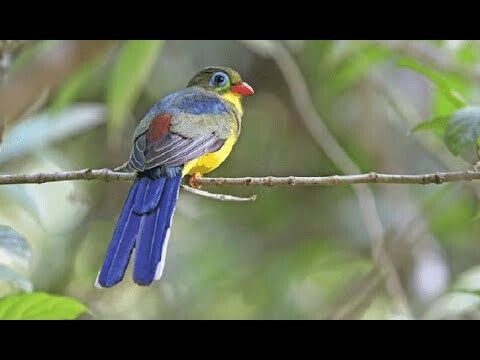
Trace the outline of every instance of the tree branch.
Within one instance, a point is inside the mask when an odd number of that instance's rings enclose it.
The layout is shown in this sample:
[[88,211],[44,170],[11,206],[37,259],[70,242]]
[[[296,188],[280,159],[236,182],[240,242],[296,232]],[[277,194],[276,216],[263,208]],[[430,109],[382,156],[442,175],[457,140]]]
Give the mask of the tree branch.
[[[284,187],[301,186],[330,186],[344,184],[364,184],[368,183],[375,184],[413,184],[422,185],[466,181],[480,180],[480,172],[466,170],[458,172],[441,172],[425,174],[385,174],[372,172],[364,174],[354,175],[338,175],[314,177],[302,177],[296,176],[280,177],[268,176],[264,177],[218,178],[203,177],[196,179],[195,183],[199,185],[213,185],[222,186],[226,185],[243,186]],[[40,184],[50,182],[85,180],[116,181],[133,181],[136,177],[135,173],[116,172],[110,169],[87,169],[72,171],[45,173],[4,175],[0,175],[0,185],[25,184]],[[193,189],[189,188],[189,192],[198,193],[204,192]]]

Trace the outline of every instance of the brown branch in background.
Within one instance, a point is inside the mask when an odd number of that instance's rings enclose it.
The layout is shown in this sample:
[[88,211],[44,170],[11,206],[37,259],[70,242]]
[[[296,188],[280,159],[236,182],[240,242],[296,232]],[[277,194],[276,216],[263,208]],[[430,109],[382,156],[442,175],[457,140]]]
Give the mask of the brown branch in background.
[[74,71],[87,62],[113,48],[117,41],[109,40],[68,41],[61,41],[46,53],[40,54],[20,71],[16,74],[10,77],[0,89],[0,116],[8,120],[15,119],[27,109],[30,105],[36,101],[39,95],[46,89],[53,89],[59,85]]
[[[297,64],[295,59],[281,42],[275,42],[269,49],[270,55],[282,73],[287,83],[292,98],[297,110],[301,116],[302,120],[316,142],[336,166],[344,173],[359,173],[360,169],[350,158],[334,137],[317,111],[312,101],[308,87],[300,68]],[[354,186],[354,190],[357,197],[365,225],[370,237],[373,261],[385,271],[385,285],[399,311],[411,317],[407,298],[396,270],[385,246],[385,233],[376,206],[374,195],[368,186]]]
[[335,320],[341,320],[354,319],[357,314],[365,310],[374,298],[378,291],[381,290],[381,286],[383,278],[383,274],[375,267],[366,275],[354,289],[350,289],[347,303],[342,304],[338,309],[336,309],[328,319]]

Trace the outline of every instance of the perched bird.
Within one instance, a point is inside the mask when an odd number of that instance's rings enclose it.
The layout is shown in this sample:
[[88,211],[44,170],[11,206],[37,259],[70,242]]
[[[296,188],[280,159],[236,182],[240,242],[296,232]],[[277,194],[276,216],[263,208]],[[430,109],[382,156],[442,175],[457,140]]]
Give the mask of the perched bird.
[[96,287],[111,287],[122,280],[132,252],[134,248],[133,281],[140,285],[147,286],[162,276],[170,231],[171,220],[174,212],[182,177],[189,174],[191,185],[196,178],[217,168],[229,155],[240,134],[242,113],[241,97],[252,95],[254,91],[248,84],[242,81],[240,75],[232,69],[223,67],[210,67],[202,70],[193,77],[186,88],[165,97],[153,106],[136,128],[133,146],[127,168],[138,173],[126,199],[96,281]]

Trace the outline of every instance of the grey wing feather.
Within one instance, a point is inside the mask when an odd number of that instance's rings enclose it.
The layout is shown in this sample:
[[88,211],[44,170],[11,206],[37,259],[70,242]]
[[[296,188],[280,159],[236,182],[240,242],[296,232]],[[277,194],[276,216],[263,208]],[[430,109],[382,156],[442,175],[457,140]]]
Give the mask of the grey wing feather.
[[[175,134],[169,134],[167,139],[159,143],[155,143],[152,147],[155,149],[147,150],[145,158],[145,169],[150,169],[160,165],[169,166],[178,166],[208,153],[218,151],[224,143],[226,141],[218,138],[215,134],[211,133],[210,134],[195,138],[184,138]],[[156,148],[163,149],[160,151],[156,150]]]
[[143,171],[145,162],[145,151],[147,146],[146,143],[146,136],[142,135],[135,140],[133,148],[130,155],[130,159],[127,165],[127,171],[135,171],[133,170]]

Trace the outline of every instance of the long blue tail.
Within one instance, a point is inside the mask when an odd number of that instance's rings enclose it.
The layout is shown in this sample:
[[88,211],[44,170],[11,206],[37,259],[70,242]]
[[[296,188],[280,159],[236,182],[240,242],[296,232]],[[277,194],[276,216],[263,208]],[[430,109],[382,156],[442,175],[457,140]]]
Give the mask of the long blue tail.
[[132,252],[135,246],[135,255],[133,271],[133,279],[137,284],[147,286],[154,280],[160,279],[163,271],[172,215],[174,211],[180,185],[181,175],[169,176],[162,176],[155,178],[140,174],[131,188],[118,221],[96,282],[97,287],[111,287],[122,280]]

